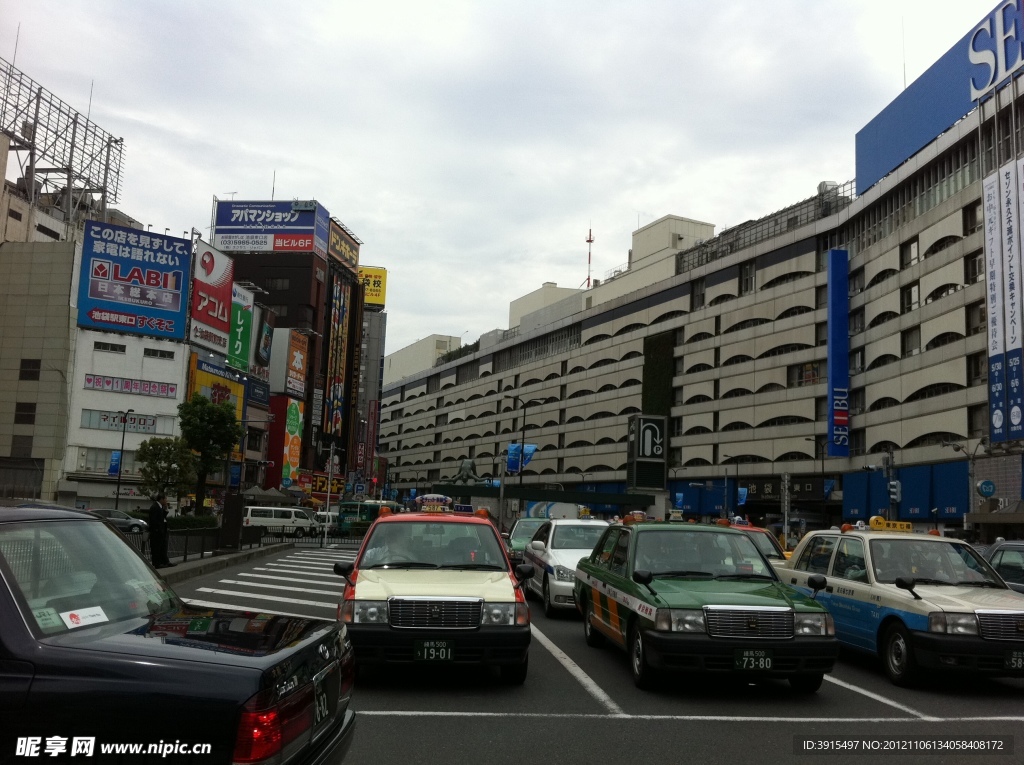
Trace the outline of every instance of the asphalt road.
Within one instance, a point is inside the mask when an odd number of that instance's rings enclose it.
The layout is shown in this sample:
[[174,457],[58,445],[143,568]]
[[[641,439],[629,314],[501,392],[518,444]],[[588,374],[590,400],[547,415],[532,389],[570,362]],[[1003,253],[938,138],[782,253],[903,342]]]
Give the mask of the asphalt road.
[[[593,649],[585,646],[580,618],[573,611],[549,620],[534,603],[529,677],[523,687],[503,687],[490,672],[434,667],[376,672],[358,682],[354,703],[360,722],[347,762],[362,765],[381,763],[564,763],[572,765],[659,763],[864,763],[878,760],[895,763],[1024,763],[1024,680],[970,680],[938,675],[913,690],[892,687],[873,658],[846,652],[817,695],[801,696],[781,681],[734,685],[682,676],[667,677],[658,691],[644,692],[633,686],[624,653],[612,648]],[[333,619],[344,584],[330,572],[334,561],[354,559],[353,547],[326,548],[301,547],[176,585],[179,595],[197,604],[249,608]],[[999,753],[942,749],[924,754],[907,754],[907,747],[930,746],[931,739],[952,737],[968,742],[1008,739]],[[797,754],[796,742],[828,740],[855,749]]]

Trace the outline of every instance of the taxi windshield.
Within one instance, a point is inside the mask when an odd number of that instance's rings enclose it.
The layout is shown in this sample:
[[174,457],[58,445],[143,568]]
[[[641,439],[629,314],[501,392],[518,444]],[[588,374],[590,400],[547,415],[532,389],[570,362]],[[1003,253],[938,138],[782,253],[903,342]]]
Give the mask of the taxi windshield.
[[0,528],[0,570],[11,585],[24,617],[38,637],[63,633],[88,626],[150,616],[181,605],[175,595],[113,531],[101,522],[53,521],[5,525]]
[[897,577],[912,578],[922,583],[935,584],[1004,587],[990,567],[968,544],[956,541],[932,542],[911,538],[904,539],[874,539],[870,541],[871,561],[876,582],[894,583]]
[[780,547],[775,543],[774,538],[771,534],[760,532],[744,532],[764,556],[768,558],[785,559]]
[[506,558],[491,524],[424,521],[379,522],[372,530],[358,564],[358,568],[438,568],[496,570],[507,570]]
[[606,529],[605,524],[593,523],[594,524],[555,525],[554,532],[551,545],[552,549],[574,549],[591,551]]
[[772,569],[746,534],[709,532],[700,530],[666,529],[638,534],[634,570],[648,570],[656,577],[683,577],[724,579],[735,578],[775,579]]
[[544,523],[546,519],[539,519],[533,519],[521,520],[517,522],[509,539],[516,540],[530,540],[539,527]]

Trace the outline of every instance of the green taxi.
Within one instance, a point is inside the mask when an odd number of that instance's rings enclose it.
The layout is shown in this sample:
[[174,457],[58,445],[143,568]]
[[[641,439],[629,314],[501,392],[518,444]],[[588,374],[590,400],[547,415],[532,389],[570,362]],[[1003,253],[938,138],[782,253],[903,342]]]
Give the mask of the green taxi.
[[[831,671],[839,650],[832,616],[815,599],[784,583],[745,533],[728,527],[650,522],[608,527],[589,557],[580,560],[576,568],[575,601],[583,617],[586,644],[596,647],[608,641],[628,651],[634,682],[643,689],[651,685],[655,674],[668,670],[727,674],[755,679],[770,677],[787,678],[795,691],[813,693],[820,689],[824,674]],[[818,592],[827,584],[821,575],[807,584]]]

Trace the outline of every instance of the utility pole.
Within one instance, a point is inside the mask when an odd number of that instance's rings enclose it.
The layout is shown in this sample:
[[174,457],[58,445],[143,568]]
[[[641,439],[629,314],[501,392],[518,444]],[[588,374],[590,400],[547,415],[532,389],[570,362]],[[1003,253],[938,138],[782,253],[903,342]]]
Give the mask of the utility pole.
[[[890,446],[885,453],[883,466],[886,479],[887,490],[894,485],[895,477],[893,449]],[[889,491],[890,500],[887,520],[893,521],[898,519],[899,504],[898,492]]]
[[124,454],[125,434],[128,415],[134,413],[135,409],[130,409],[122,413],[122,431],[121,448],[119,454],[116,489],[115,490],[115,503],[114,507],[115,511],[119,509],[119,501],[122,472],[122,468],[124,460]]
[[[332,440],[330,447],[328,466],[327,487],[326,502],[325,506],[326,510],[325,515],[324,528],[321,543],[321,548],[326,546],[327,529],[330,522],[330,506],[332,482],[333,478],[334,454],[335,446]],[[340,525],[340,506],[339,509],[339,516],[338,520]]]

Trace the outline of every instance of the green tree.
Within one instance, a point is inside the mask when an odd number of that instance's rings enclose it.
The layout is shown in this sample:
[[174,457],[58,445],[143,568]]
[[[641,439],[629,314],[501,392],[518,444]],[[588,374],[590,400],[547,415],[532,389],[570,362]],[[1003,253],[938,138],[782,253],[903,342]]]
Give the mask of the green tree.
[[141,489],[152,496],[161,491],[178,499],[187,494],[196,481],[195,456],[185,441],[179,437],[173,438],[152,438],[142,442],[136,453],[136,460],[140,465]]
[[182,438],[194,454],[196,479],[196,513],[200,513],[205,505],[206,482],[208,475],[221,467],[233,448],[240,443],[244,430],[235,415],[235,407],[227,402],[215,403],[198,393],[194,393],[191,399],[179,405],[178,410]]

